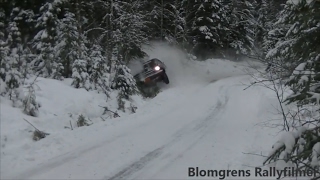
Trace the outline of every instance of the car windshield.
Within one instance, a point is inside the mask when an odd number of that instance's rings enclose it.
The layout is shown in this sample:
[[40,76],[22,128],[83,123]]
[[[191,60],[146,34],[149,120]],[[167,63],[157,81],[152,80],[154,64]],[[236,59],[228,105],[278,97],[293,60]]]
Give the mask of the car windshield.
[[148,63],[144,65],[144,69],[147,69],[155,67],[157,65],[156,60],[150,60],[150,62],[148,62]]

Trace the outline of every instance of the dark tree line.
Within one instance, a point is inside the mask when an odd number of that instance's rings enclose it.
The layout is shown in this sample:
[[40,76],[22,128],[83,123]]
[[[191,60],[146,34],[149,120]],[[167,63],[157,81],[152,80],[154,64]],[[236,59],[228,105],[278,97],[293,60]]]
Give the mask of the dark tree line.
[[[142,58],[146,55],[141,46],[153,40],[163,40],[182,47],[187,52],[197,56],[201,59],[205,59],[213,55],[218,56],[237,58],[243,55],[251,55],[256,52],[257,48],[265,52],[273,46],[276,40],[269,36],[269,31],[273,29],[273,25],[277,15],[281,8],[281,1],[249,0],[214,0],[208,1],[200,0],[48,0],[44,1],[28,0],[13,0],[9,1],[1,1],[0,10],[0,45],[1,69],[0,73],[1,79],[1,95],[8,95],[13,98],[18,96],[19,88],[30,75],[36,75],[41,77],[58,79],[73,78],[72,86],[89,90],[100,90],[107,94],[114,89],[118,90],[124,99],[137,92],[135,83],[127,65],[131,60]],[[121,82],[125,88],[114,84]]]
[[[8,95],[12,98],[17,97],[19,87],[29,75],[35,75],[53,79],[73,78],[72,84],[75,88],[96,89],[102,89],[106,93],[110,91],[113,83],[121,81],[128,87],[121,90],[123,94],[131,94],[135,92],[135,84],[125,83],[134,81],[126,66],[131,60],[147,56],[141,46],[153,40],[163,40],[183,47],[186,51],[202,58],[206,58],[213,54],[224,55],[227,50],[236,54],[251,54],[254,45],[257,26],[255,13],[256,9],[261,3],[256,2],[229,0],[199,1],[181,0],[89,0],[48,0],[44,1],[28,0],[13,0],[11,1],[1,1],[0,10],[0,35],[1,73],[1,95]],[[265,31],[264,27],[260,27],[260,31]]]

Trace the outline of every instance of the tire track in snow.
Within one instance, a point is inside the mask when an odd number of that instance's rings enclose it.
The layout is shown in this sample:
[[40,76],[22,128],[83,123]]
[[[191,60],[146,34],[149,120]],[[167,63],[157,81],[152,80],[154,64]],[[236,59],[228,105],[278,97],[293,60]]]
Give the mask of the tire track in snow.
[[[173,163],[184,157],[183,155],[185,154],[196,146],[196,144],[200,143],[200,140],[204,138],[206,136],[207,132],[211,131],[215,128],[217,120],[218,121],[219,121],[218,117],[223,113],[228,102],[228,97],[225,97],[225,98],[224,102],[218,101],[217,105],[206,118],[198,124],[191,129],[196,131],[190,135],[191,137],[190,139],[189,136],[185,137],[184,138],[184,139],[188,139],[188,143],[182,151],[178,153],[171,155],[170,151],[167,151],[167,153],[163,155],[163,157],[162,161],[166,160],[167,158],[167,162],[163,165],[162,164],[162,168],[157,168],[158,170],[157,171],[153,173],[151,177],[153,177],[160,172],[162,172],[167,169],[170,168]],[[138,177],[143,177],[139,175],[132,179],[141,179]],[[212,124],[208,124],[210,121],[211,123]],[[214,123],[213,125],[212,123],[213,121]]]
[[[131,129],[131,131],[127,131],[120,134],[112,138],[109,138],[106,140],[101,141],[101,143],[94,144],[93,146],[88,146],[90,147],[85,146],[85,148],[78,148],[77,151],[70,151],[58,156],[52,158],[47,160],[48,161],[39,163],[37,168],[32,168],[18,174],[19,175],[14,175],[14,179],[23,179],[30,178],[36,175],[40,175],[45,173],[49,169],[53,169],[58,167],[63,164],[77,160],[78,157],[82,156],[82,155],[100,148],[104,146],[104,144],[109,144],[118,141],[119,139],[127,137],[135,128],[140,128],[147,127],[153,121],[145,121],[147,122],[140,123],[134,128]],[[166,109],[164,112],[167,112],[166,115],[170,115],[180,108],[179,103],[183,104],[190,100],[186,99],[180,99],[179,97],[177,104],[177,105],[173,106],[173,109]],[[208,84],[191,91],[193,92],[189,92],[186,96],[190,94],[196,93],[202,89],[203,88],[209,85],[210,84]],[[147,116],[151,114],[143,113],[138,113],[143,116]],[[159,115],[155,116],[160,118],[162,117]],[[161,148],[158,148],[158,151],[154,150],[154,151],[158,152]],[[163,112],[159,112],[157,113],[162,114]],[[133,117],[138,115],[134,114]],[[151,153],[152,156],[155,153]],[[144,159],[148,159],[147,157]]]
[[[15,175],[15,179],[24,179],[45,174],[53,169],[57,168],[65,164],[75,161],[80,157],[85,154],[89,153],[98,149],[104,147],[104,144],[109,144],[118,141],[129,136],[131,132],[134,132],[136,128],[142,128],[148,125],[153,123],[153,121],[146,121],[141,123],[129,130],[116,136],[103,140],[99,143],[92,144],[83,148],[78,149],[76,152],[69,152],[57,157],[50,159],[46,162],[42,162],[36,168],[32,168],[17,175]],[[137,161],[121,171],[116,174],[118,175],[113,178],[116,179],[123,176],[128,177],[143,168],[147,164],[163,154],[163,150],[166,149],[182,139],[187,134],[193,131],[198,131],[206,127],[206,122],[211,118],[203,118],[193,121],[192,121],[181,128],[175,133],[168,143],[163,146],[152,151]],[[192,102],[192,98],[191,100],[187,98],[183,99],[178,98],[177,106],[173,106],[173,109],[166,109],[160,113],[167,112],[165,116],[169,116],[177,110],[182,108],[178,104],[185,104],[188,102]],[[226,102],[223,103],[218,101],[214,101],[218,104],[214,105],[210,111],[214,114],[220,111],[223,107]],[[203,86],[195,89],[191,92],[198,92],[213,83],[210,83]],[[186,96],[193,93],[189,92],[186,95]],[[149,116],[146,114],[140,114],[144,116]],[[160,118],[159,119],[164,117],[156,116]],[[203,114],[206,115],[207,113]]]
[[211,121],[215,120],[215,116],[224,109],[228,101],[228,97],[225,97],[224,102],[218,101],[215,106],[211,107],[211,112],[205,118],[201,119],[198,123],[194,124],[193,122],[183,127],[178,131],[174,134],[172,140],[166,144],[148,153],[144,156],[138,160],[130,164],[111,177],[106,179],[110,180],[127,179],[131,176],[140,171],[150,163],[154,161],[162,155],[164,151],[170,147],[175,145],[176,143],[189,136],[199,133],[189,144],[186,149],[174,157],[169,163],[171,163],[178,159],[183,154],[192,148],[199,142],[198,140],[204,137],[207,131],[203,130],[210,130],[208,124]]
[[109,180],[126,179],[126,177],[130,176],[133,173],[144,168],[147,163],[151,161],[155,158],[159,156],[161,153],[161,152],[165,146],[163,146],[161,147],[156,149],[150,152],[141,158],[137,161],[131,164],[126,168],[122,170],[110,178],[107,179]]
[[77,151],[79,152],[71,151],[66,153],[55,157],[51,159],[50,159],[46,162],[45,162],[38,164],[39,167],[34,169],[28,170],[14,177],[13,179],[26,179],[31,177],[35,175],[39,175],[45,173],[49,168],[49,170],[60,166],[62,164],[76,160],[77,158],[83,154],[87,153],[91,151],[99,148],[105,145],[103,144],[106,143],[110,143],[114,142],[120,138],[125,137],[130,133],[128,132],[121,134],[109,140],[105,141],[103,142],[105,143],[101,143],[94,146],[91,146],[88,148]]

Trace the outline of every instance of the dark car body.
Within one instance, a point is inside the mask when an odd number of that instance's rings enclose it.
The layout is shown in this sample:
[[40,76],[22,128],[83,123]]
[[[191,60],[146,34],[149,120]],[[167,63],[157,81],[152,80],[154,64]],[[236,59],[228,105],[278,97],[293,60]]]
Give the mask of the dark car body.
[[139,73],[134,76],[136,80],[137,81],[144,84],[150,84],[162,81],[167,84],[169,84],[169,80],[167,75],[166,72],[166,66],[163,62],[156,58],[153,58],[143,63],[143,68],[142,72]]

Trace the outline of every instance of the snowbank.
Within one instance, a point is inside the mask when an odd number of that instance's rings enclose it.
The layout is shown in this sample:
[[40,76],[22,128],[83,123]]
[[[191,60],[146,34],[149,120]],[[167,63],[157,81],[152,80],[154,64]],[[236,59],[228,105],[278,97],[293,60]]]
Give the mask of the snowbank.
[[[51,79],[37,78],[37,82],[35,87],[37,100],[41,105],[38,118],[25,115],[20,108],[16,108],[12,107],[12,102],[1,97],[1,146],[1,174],[5,174],[7,170],[19,165],[27,165],[29,161],[33,161],[39,157],[39,151],[44,151],[50,154],[55,154],[67,147],[73,145],[68,141],[72,141],[72,137],[73,132],[86,127],[77,127],[77,122],[79,115],[83,115],[93,126],[97,125],[104,120],[111,123],[116,120],[110,118],[108,114],[102,115],[104,111],[103,107],[107,106],[111,111],[117,111],[117,94],[111,94],[111,98],[107,99],[104,94],[99,94],[94,91],[89,92],[83,89],[76,89],[70,86],[71,80],[60,81]],[[32,139],[34,128],[24,120],[28,121],[40,130],[50,134],[44,139],[36,142]],[[134,99],[138,106],[144,103],[140,97],[135,95]],[[125,116],[129,114],[118,111],[119,116]],[[8,162],[11,162],[12,166],[8,166]]]

